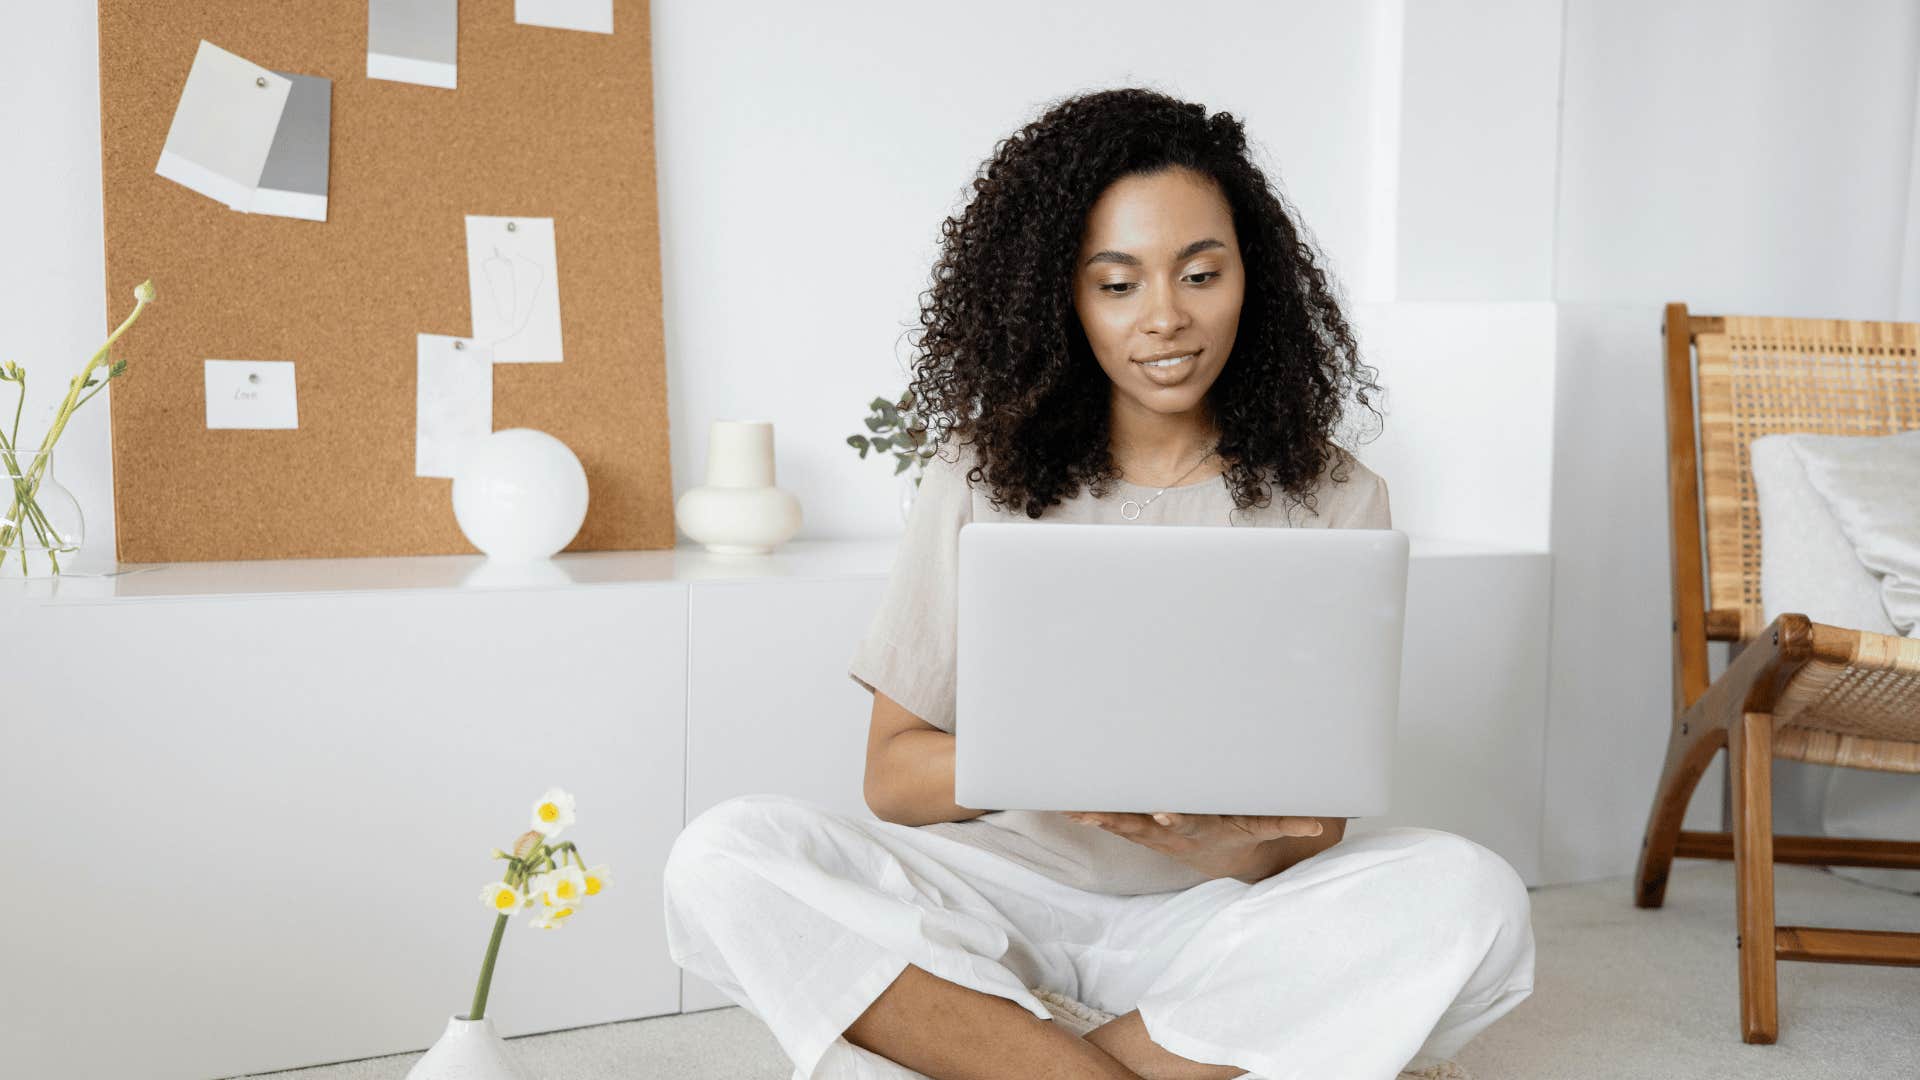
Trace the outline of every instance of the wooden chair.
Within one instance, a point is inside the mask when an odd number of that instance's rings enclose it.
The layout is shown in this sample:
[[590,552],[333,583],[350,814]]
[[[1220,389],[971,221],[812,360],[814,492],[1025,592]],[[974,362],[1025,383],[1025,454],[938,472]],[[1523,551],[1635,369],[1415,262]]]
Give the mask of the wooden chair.
[[[1773,890],[1775,862],[1920,869],[1920,842],[1772,834],[1772,758],[1920,774],[1920,641],[1819,624],[1798,613],[1761,625],[1760,525],[1748,458],[1748,443],[1760,435],[1788,432],[1873,435],[1920,428],[1920,324],[1694,315],[1679,303],[1667,305],[1664,325],[1671,540],[1674,717],[1665,762],[1648,820],[1635,881],[1636,906],[1659,908],[1674,856],[1734,860],[1742,1033],[1747,1043],[1773,1043],[1777,1032],[1776,960],[1920,966],[1920,934],[1775,925]],[[1699,777],[1721,747],[1728,748],[1733,817],[1731,832],[1681,831],[1682,818]],[[1733,642],[1731,658],[1720,679],[1708,685],[1707,641]]]

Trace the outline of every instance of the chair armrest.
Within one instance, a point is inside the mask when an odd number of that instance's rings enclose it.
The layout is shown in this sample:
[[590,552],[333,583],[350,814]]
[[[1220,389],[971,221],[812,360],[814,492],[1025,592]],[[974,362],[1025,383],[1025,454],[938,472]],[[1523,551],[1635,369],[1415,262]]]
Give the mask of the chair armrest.
[[[1680,734],[1724,729],[1746,712],[1772,712],[1780,691],[1800,668],[1816,654],[1815,624],[1804,614],[1784,613],[1742,647],[1719,678],[1679,717]],[[1831,644],[1823,640],[1820,653],[1831,651]],[[1845,663],[1845,651],[1836,658]]]

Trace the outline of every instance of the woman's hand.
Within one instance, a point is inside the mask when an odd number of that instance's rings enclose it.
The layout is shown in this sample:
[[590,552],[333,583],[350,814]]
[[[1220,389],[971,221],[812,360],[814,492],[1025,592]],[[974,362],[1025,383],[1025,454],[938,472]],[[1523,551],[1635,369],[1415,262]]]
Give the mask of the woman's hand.
[[1320,836],[1325,828],[1320,820],[1313,817],[1253,815],[1184,814],[1165,812],[1153,814],[1091,812],[1066,812],[1070,819],[1099,827],[1137,843],[1169,855],[1205,873],[1219,877],[1266,873],[1258,864],[1260,844],[1280,838],[1308,838]]

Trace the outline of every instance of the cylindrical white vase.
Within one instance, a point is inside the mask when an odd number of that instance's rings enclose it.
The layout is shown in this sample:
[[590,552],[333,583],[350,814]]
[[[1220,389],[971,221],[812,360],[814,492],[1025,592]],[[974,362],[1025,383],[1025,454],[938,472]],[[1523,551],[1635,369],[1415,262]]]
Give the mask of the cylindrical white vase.
[[676,522],[684,533],[716,554],[766,554],[798,533],[803,516],[797,496],[776,487],[772,422],[716,420],[711,423],[705,484],[684,493],[676,502]]

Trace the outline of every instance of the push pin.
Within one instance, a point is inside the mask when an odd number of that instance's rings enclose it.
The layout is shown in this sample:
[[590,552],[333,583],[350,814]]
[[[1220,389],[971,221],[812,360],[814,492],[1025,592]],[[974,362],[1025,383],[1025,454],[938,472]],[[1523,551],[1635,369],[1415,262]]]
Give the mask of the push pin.
[[458,351],[464,350],[465,346],[464,341],[457,338],[453,343],[453,348]]
[[268,85],[267,81],[264,76],[256,76],[256,86],[263,88]]
[[512,232],[517,231],[517,226],[515,222],[509,221],[506,225],[507,231]]
[[250,384],[258,384],[260,381],[260,376],[256,373],[249,373],[247,378]]

